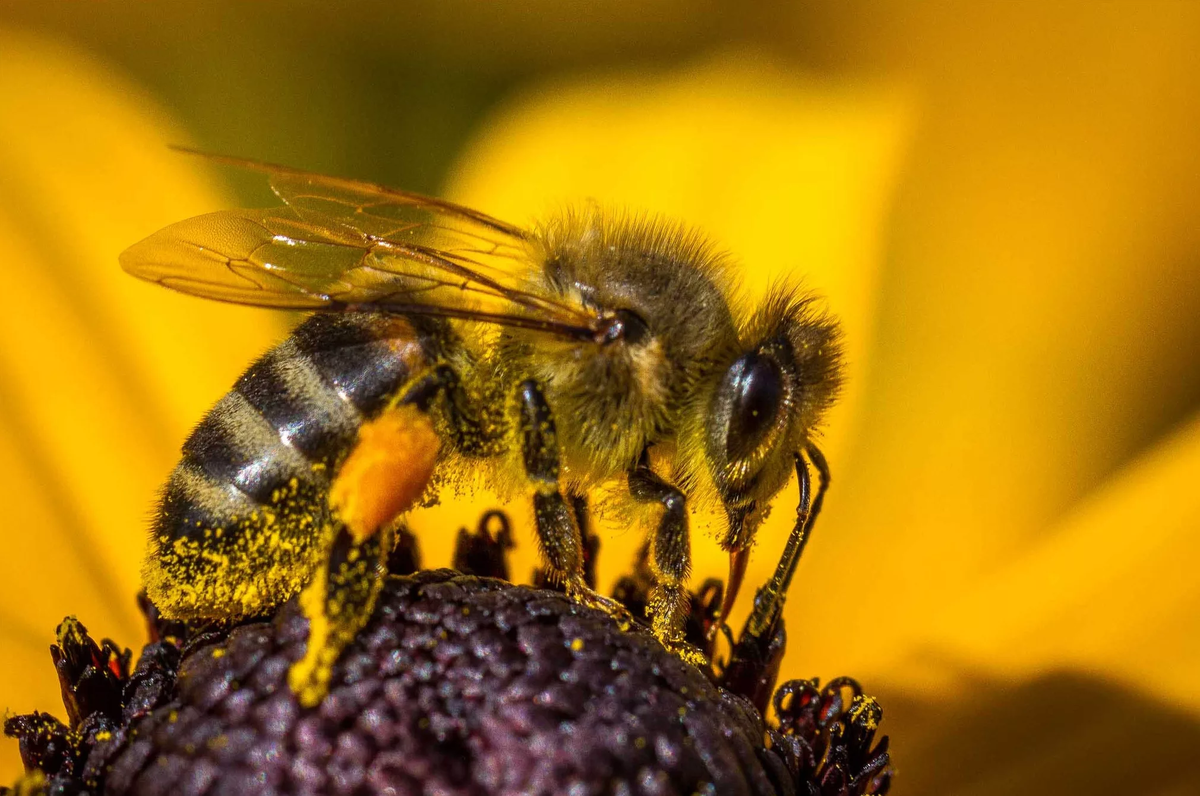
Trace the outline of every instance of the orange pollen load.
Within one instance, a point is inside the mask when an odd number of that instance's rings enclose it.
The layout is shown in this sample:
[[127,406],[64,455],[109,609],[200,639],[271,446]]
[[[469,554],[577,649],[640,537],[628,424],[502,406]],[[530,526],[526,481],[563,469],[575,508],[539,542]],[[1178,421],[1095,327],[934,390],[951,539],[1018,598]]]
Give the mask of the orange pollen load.
[[329,492],[330,503],[357,541],[365,540],[411,509],[422,495],[433,473],[440,442],[429,418],[413,406],[401,406],[386,411],[360,427],[357,444],[342,466]]

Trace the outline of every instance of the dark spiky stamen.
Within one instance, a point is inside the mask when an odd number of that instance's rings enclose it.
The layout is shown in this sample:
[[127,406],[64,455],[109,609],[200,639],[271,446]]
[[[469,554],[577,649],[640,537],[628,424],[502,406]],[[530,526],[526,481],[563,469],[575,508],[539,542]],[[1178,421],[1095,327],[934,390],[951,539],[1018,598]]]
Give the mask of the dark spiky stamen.
[[507,515],[499,511],[489,511],[482,516],[473,534],[465,528],[459,529],[452,565],[454,569],[465,574],[509,580],[508,553],[513,547],[512,533]]

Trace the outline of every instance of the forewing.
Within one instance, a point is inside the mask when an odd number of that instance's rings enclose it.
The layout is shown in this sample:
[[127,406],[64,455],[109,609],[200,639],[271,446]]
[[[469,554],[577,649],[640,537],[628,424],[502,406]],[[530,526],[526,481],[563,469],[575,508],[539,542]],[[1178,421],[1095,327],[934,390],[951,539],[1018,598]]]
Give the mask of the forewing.
[[342,292],[338,275],[351,271],[362,261],[363,250],[338,245],[310,233],[304,241],[287,235],[287,224],[272,211],[226,211],[199,216],[168,226],[126,250],[119,258],[123,269],[136,276],[188,294],[237,303],[280,308],[319,308],[333,304],[332,294]]
[[122,266],[134,275],[183,292],[224,301],[280,308],[340,309],[370,306],[418,314],[443,315],[543,329],[577,337],[593,336],[596,318],[582,307],[547,294],[532,277],[527,236],[522,230],[458,205],[370,184],[257,163],[215,158],[265,172],[285,206],[273,209],[217,212],[173,224],[130,248],[121,257]]

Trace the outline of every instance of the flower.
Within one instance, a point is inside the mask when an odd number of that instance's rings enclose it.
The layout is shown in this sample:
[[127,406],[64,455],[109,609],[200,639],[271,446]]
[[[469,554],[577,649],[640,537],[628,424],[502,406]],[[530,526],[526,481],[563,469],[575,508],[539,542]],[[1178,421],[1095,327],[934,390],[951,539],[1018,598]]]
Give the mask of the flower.
[[[420,559],[416,538],[403,533],[374,617],[336,663],[329,692],[315,708],[304,708],[287,683],[288,667],[304,655],[308,624],[295,600],[270,621],[250,621],[230,630],[165,621],[143,600],[153,637],[131,672],[131,654],[106,641],[98,646],[75,618],[64,620],[52,651],[70,724],[42,712],[10,718],[4,731],[18,739],[30,772],[17,791],[136,793],[169,791],[262,794],[295,792],[336,793],[558,794],[661,793],[845,796],[887,793],[890,777],[887,736],[875,741],[881,708],[851,679],[788,682],[774,696],[778,719],[769,725],[733,683],[723,688],[671,653],[644,630],[622,631],[613,617],[556,593],[505,583],[505,539],[489,530],[493,512],[484,515],[475,534],[461,530],[454,559],[482,564],[483,569],[406,571],[405,563]],[[748,660],[754,683],[771,676]],[[714,608],[693,597],[697,618]],[[626,593],[646,602],[631,578]],[[696,621],[693,640],[702,644],[705,629]]]

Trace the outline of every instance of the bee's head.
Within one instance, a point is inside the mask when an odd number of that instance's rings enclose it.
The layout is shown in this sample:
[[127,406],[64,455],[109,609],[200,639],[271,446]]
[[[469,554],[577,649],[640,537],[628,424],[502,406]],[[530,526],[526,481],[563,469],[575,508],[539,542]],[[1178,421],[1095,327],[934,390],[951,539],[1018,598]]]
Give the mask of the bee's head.
[[836,322],[812,309],[811,300],[792,290],[774,289],[741,333],[742,353],[727,367],[711,395],[705,447],[713,479],[728,516],[728,528],[720,543],[730,552],[746,551],[769,508],[770,499],[786,484],[794,467],[794,457],[808,443],[811,433],[835,398],[840,382],[840,336]]

